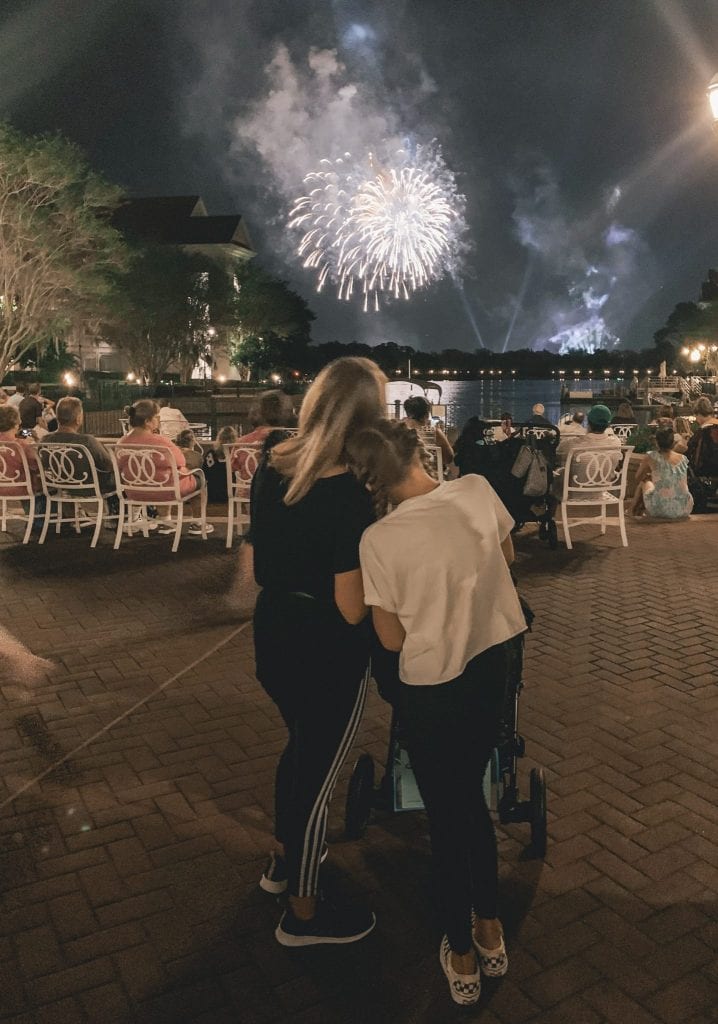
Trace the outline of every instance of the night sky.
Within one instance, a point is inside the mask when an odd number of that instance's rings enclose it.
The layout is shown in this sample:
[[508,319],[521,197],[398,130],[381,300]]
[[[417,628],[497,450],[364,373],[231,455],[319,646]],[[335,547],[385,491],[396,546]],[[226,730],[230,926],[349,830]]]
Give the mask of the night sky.
[[[32,2],[3,1],[0,17],[0,113],[24,131],[61,131],[82,147],[95,167],[136,194],[200,193],[212,213],[242,212],[262,261],[304,294],[317,314],[316,340],[394,341],[426,349],[582,344],[598,324],[627,347],[645,347],[676,301],[695,298],[708,266],[718,265],[718,134],[713,134],[705,96],[706,84],[718,69],[718,4],[711,0],[355,0],[37,0]],[[316,297],[312,278],[294,256],[284,221],[293,197],[301,194],[306,162],[381,143],[381,133],[420,143],[437,139],[465,197],[471,245],[458,283],[446,280],[375,315],[336,300],[331,290]]]

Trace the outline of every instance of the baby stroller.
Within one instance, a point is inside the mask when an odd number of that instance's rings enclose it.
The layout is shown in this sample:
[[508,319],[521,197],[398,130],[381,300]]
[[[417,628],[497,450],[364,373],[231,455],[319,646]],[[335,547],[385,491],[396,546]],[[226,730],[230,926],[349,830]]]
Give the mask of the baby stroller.
[[[372,672],[382,697],[393,706],[388,751],[383,777],[376,788],[374,759],[367,753],[360,755],[354,765],[347,794],[345,822],[346,834],[349,839],[358,839],[364,834],[373,810],[378,809],[392,813],[424,809],[405,745],[398,707],[399,678],[398,673],[398,655],[386,651],[378,645],[372,656]],[[484,790],[489,808],[497,812],[501,824],[525,822],[530,825],[532,854],[542,859],[546,854],[547,835],[546,785],[543,768],[535,768],[530,771],[528,800],[521,800],[518,785],[518,759],[525,755],[525,742],[518,732],[518,713],[520,693],[523,687],[522,677],[524,639],[521,635],[510,641],[510,667],[499,745],[495,749],[484,778]],[[528,623],[534,615],[525,607]]]
[[502,442],[493,441],[493,427],[474,416],[467,423],[456,445],[455,460],[461,475],[475,473],[485,476],[499,496],[514,520],[518,531],[527,522],[538,522],[539,535],[554,550],[558,544],[558,533],[554,519],[555,501],[551,495],[550,490],[559,437],[559,429],[548,423],[540,425],[528,422],[518,426],[510,438]]

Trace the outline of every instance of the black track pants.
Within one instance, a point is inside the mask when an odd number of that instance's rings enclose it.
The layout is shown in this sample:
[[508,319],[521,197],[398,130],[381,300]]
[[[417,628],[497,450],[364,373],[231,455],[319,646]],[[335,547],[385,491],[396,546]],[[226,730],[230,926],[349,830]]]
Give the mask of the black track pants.
[[[368,652],[363,664],[353,655],[344,669],[339,656],[323,657],[329,648],[337,649],[327,631],[332,629],[331,622],[310,601],[274,600],[265,597],[255,611],[255,644],[257,648],[260,682],[279,710],[288,730],[288,741],[278,763],[275,786],[275,836],[285,847],[288,871],[288,890],[291,895],[303,897],[317,895],[320,860],[325,840],[328,806],[340,772],[353,743],[363,714],[368,680]],[[265,642],[274,648],[270,651],[261,650]]]

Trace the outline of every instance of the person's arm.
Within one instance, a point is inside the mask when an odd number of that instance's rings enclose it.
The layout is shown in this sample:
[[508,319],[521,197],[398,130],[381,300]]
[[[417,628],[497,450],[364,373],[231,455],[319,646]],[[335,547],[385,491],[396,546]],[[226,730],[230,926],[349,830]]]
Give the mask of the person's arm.
[[645,455],[640,464],[636,473],[635,479],[635,483],[638,484],[651,475],[651,461],[649,456]]
[[356,625],[364,619],[368,611],[365,604],[361,568],[346,572],[334,574],[334,599],[340,613],[347,623],[351,625]]
[[377,606],[372,606],[372,617],[375,630],[382,645],[385,649],[395,652],[401,651],[406,635],[405,631],[397,615]]
[[436,442],[442,453],[443,462],[445,467],[450,466],[454,458],[454,452],[449,442],[441,428],[437,426],[435,429]]

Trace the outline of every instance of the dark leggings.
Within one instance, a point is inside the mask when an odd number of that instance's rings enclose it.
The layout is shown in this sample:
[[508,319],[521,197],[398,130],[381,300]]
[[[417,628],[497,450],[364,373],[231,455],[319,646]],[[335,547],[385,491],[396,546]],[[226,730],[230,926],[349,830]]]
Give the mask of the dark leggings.
[[402,705],[408,751],[429,820],[434,871],[442,922],[452,950],[461,955],[471,950],[471,910],[480,918],[492,919],[497,916],[498,870],[496,835],[483,791],[484,773],[498,740],[507,682],[507,647],[501,643],[470,660],[461,676],[449,682],[435,685],[402,685]]

